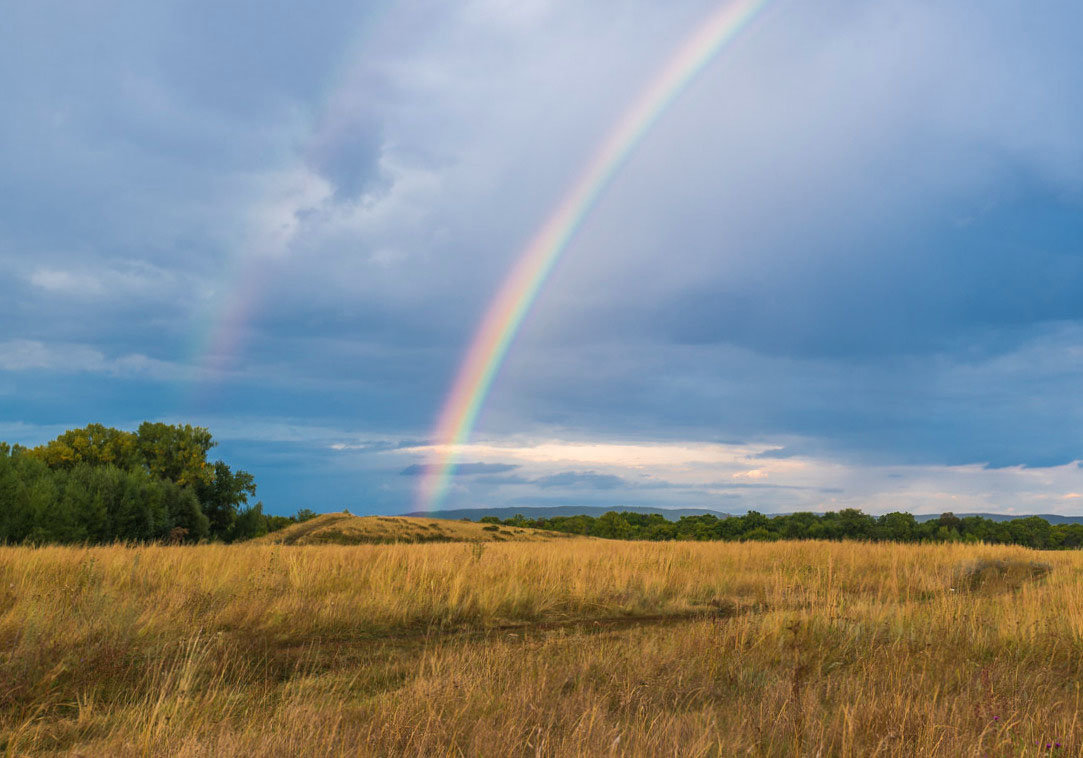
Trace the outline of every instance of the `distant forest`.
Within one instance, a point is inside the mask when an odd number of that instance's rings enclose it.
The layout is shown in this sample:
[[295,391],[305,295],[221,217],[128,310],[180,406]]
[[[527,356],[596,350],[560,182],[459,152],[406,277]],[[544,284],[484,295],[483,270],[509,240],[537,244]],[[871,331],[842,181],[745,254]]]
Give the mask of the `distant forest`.
[[1020,545],[1040,549],[1073,549],[1083,546],[1083,523],[1052,524],[1037,516],[998,521],[978,516],[958,517],[948,512],[935,519],[919,521],[909,513],[895,512],[875,517],[854,508],[820,514],[808,512],[771,516],[752,511],[743,516],[717,517],[713,515],[684,516],[673,522],[662,515],[611,511],[597,518],[583,515],[531,519],[520,516],[502,520],[494,516],[481,517],[480,522],[533,528],[612,539],[663,541],[676,540],[718,541],[771,541],[787,539],[844,540],[861,540],[879,542],[954,542]]
[[208,461],[208,453],[216,444],[207,428],[145,422],[133,433],[97,424],[69,431],[41,446],[30,448],[0,442],[0,544],[147,542],[191,543],[206,540],[232,542],[258,536],[315,515],[306,510],[290,518],[263,515],[261,503],[247,504],[257,487],[250,473],[232,470],[224,461]]

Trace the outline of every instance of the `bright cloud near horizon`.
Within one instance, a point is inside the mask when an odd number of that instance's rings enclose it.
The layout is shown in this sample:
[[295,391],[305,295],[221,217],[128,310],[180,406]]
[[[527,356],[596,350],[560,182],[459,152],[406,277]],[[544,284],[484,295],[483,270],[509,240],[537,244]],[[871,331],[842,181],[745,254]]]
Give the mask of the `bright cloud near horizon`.
[[[1083,482],[1083,111],[1083,53],[1077,43],[1083,8],[1074,3],[774,0],[692,83],[642,140],[573,238],[513,343],[450,486],[444,507],[557,505],[699,507],[731,512],[841,509],[1078,514]],[[0,279],[0,439],[34,445],[93,421],[130,429],[146,419],[207,425],[229,463],[254,473],[269,513],[347,508],[356,513],[408,512],[434,451],[432,429],[478,321],[513,263],[616,122],[677,48],[721,4],[707,1],[327,2],[314,6],[118,1],[88,6],[15,2],[0,29],[0,258],[7,275]]]

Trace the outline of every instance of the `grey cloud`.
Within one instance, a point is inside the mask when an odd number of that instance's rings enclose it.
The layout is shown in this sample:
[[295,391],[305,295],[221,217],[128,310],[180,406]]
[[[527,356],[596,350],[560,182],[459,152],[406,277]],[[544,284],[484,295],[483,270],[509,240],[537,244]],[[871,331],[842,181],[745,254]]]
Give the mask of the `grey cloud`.
[[604,490],[616,489],[627,485],[627,481],[618,476],[598,473],[593,471],[582,472],[568,471],[537,478],[533,483],[543,488],[563,487],[572,488],[584,488]]
[[[519,465],[496,463],[473,462],[457,464],[451,473],[456,476],[471,476],[483,474],[497,474],[512,471],[518,469]],[[426,475],[434,470],[430,464],[412,464],[399,472],[400,475],[413,477]]]
[[346,113],[333,116],[314,135],[306,152],[306,164],[334,185],[336,199],[340,201],[357,201],[364,193],[373,191],[386,183],[387,177],[380,171],[380,159],[384,142],[384,127],[373,113],[371,105],[359,106],[353,104]]
[[532,484],[533,480],[520,475],[507,475],[503,476],[480,476],[472,480],[478,484],[496,486],[503,486],[507,485],[516,486]]
[[[713,489],[736,490],[805,490],[826,491],[821,488],[808,486],[782,484],[765,482],[743,482],[721,481],[719,482],[714,482],[708,485],[700,485]],[[830,491],[841,491],[833,489]]]
[[431,444],[431,441],[419,440],[373,440],[344,443],[333,443],[330,447],[335,450],[346,451],[353,451],[365,453],[378,453],[389,452],[421,447]]
[[751,456],[753,459],[788,459],[800,454],[788,447],[779,447],[777,448],[772,448]]
[[192,371],[187,367],[158,360],[139,354],[129,354],[110,358],[94,347],[80,344],[46,343],[32,340],[11,340],[0,344],[0,371],[48,371],[62,373],[88,372],[115,375],[141,375],[164,381],[190,378]]

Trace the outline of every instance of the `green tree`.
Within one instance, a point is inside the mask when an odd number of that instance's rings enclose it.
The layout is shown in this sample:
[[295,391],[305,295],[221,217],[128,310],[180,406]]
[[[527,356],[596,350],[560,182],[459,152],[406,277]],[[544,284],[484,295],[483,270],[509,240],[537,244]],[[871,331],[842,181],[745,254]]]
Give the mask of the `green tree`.
[[252,475],[243,471],[234,472],[222,461],[216,461],[210,469],[210,476],[195,484],[195,491],[204,512],[209,521],[209,533],[210,537],[229,541],[235,530],[235,524],[240,512],[240,508],[248,502],[248,497],[255,494],[256,488]]
[[216,445],[210,433],[206,428],[187,425],[169,425],[162,423],[143,422],[137,431],[138,449],[144,465],[153,476],[171,481],[182,486],[195,486],[213,480],[214,473],[206,458],[208,451]]
[[184,487],[168,482],[164,482],[163,500],[168,516],[168,530],[159,537],[165,537],[176,528],[183,529],[184,539],[190,542],[196,542],[207,537],[210,532],[210,521],[208,517],[203,511],[200,503],[194,491],[188,487]]
[[881,539],[902,542],[912,541],[917,530],[917,523],[912,514],[899,512],[891,512],[880,517],[877,532]]
[[744,540],[749,541],[773,541],[778,539],[778,535],[771,532],[765,527],[759,526],[747,532],[743,537]]
[[1013,543],[1035,548],[1044,548],[1050,546],[1051,538],[1051,525],[1042,518],[1035,516],[1030,517],[1014,519],[1009,522],[1008,521]]
[[770,523],[768,518],[763,514],[757,511],[749,510],[741,519],[742,532],[747,533],[760,528],[767,530]]
[[43,461],[52,468],[70,469],[82,464],[97,465],[112,465],[129,470],[139,465],[141,461],[136,435],[99,424],[91,424],[83,428],[66,431],[55,439],[32,450],[31,454]]
[[868,539],[872,537],[875,527],[875,519],[856,509],[849,508],[838,512],[838,520],[840,536],[847,539]]
[[781,535],[788,539],[808,539],[811,529],[818,520],[817,514],[806,512],[800,512],[776,518],[775,520],[779,523],[779,531]]
[[939,517],[938,522],[940,526],[950,531],[953,529],[958,530],[962,525],[962,519],[961,519],[950,512],[945,512]]
[[632,533],[632,526],[624,519],[622,515],[614,511],[609,511],[597,519],[594,526],[594,534],[598,536],[616,539],[627,539],[631,537]]
[[262,502],[257,502],[256,504],[239,512],[234,522],[232,530],[228,537],[228,541],[238,541],[255,538],[268,533],[267,521],[262,510]]

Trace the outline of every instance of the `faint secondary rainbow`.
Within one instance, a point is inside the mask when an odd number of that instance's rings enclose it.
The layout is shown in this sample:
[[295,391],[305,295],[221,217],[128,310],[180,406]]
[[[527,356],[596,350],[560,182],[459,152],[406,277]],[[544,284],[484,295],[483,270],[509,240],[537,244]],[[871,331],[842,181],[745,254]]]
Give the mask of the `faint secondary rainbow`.
[[[182,390],[181,402],[187,413],[202,412],[214,393],[243,362],[246,345],[252,336],[254,319],[267,307],[266,294],[281,269],[275,265],[289,254],[288,243],[277,252],[264,249],[251,237],[240,243],[245,252],[226,259],[221,277],[217,282],[216,293],[192,331],[188,357],[192,378]],[[334,121],[336,115],[346,114],[346,120],[352,114],[356,100],[356,52],[367,48],[369,40],[378,38],[384,29],[384,22],[391,14],[393,3],[370,3],[362,17],[356,20],[353,39],[341,48],[341,55],[333,63],[323,86],[316,92],[313,113],[314,130],[305,149],[311,151],[320,146],[320,125]],[[255,240],[266,230],[254,231]]]
[[233,269],[225,278],[204,328],[194,333],[191,362],[194,380],[188,383],[183,401],[188,412],[202,409],[228,372],[234,369],[243,352],[242,348],[246,340],[254,314],[259,310],[261,296],[271,280],[270,265],[265,259],[247,259],[234,262]]
[[480,410],[517,331],[556,262],[601,195],[637,145],[677,97],[766,4],[768,0],[737,0],[725,4],[689,37],[610,131],[600,148],[520,256],[489,307],[468,350],[440,414],[434,433],[433,453],[418,487],[418,509],[434,511],[445,495],[459,455],[459,448],[468,441]]

